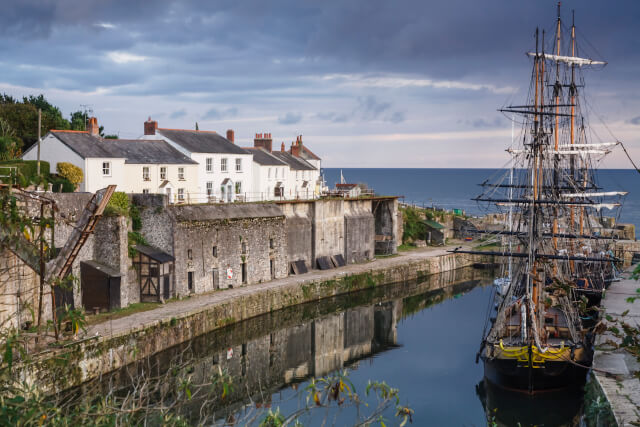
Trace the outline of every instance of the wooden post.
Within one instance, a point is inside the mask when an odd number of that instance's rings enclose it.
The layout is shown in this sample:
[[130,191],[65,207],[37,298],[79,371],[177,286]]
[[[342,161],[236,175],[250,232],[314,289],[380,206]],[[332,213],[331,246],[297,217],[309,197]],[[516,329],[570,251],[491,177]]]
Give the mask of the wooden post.
[[37,150],[37,175],[40,175],[40,158],[41,138],[41,109],[38,109],[38,130],[37,135],[38,133]]

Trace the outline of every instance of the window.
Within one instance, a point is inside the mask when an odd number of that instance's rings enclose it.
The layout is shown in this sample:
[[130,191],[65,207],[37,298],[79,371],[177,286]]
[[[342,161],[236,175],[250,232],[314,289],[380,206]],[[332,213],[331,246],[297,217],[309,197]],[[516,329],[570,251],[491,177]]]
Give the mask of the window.
[[166,180],[167,172],[167,168],[165,167],[160,167],[160,179],[162,180]]
[[235,160],[235,164],[236,172],[242,172],[242,159],[240,158],[236,158]]
[[241,194],[242,192],[242,183],[241,181],[237,181],[235,184],[235,193],[237,194]]
[[194,290],[194,273],[192,272],[188,272],[188,288],[189,292],[193,292]]
[[221,171],[224,172],[228,172],[227,167],[227,158],[222,158],[221,161]]
[[103,176],[111,176],[111,167],[110,162],[103,162],[102,164],[102,168]]
[[269,240],[269,247],[270,249],[274,249],[275,245],[274,244],[274,240],[275,239],[271,238]]
[[213,246],[212,249],[212,253],[213,257],[217,257],[218,255],[217,246]]
[[242,242],[241,247],[241,252],[242,254],[246,254],[247,252],[247,244],[246,242]]
[[268,168],[268,179],[271,179],[271,168]]
[[143,180],[146,181],[150,181],[149,167],[143,167]]
[[144,194],[149,194],[150,190],[148,189],[143,189],[142,192]]
[[181,180],[185,180],[184,167],[179,167],[178,170],[178,179]]
[[189,260],[192,260],[193,258],[192,253],[192,249],[188,249],[187,252],[187,256]]
[[212,173],[213,171],[213,158],[209,158],[211,157],[207,158],[206,159],[206,172],[208,173]]
[[184,190],[183,188],[179,188],[177,191],[177,196],[179,201],[184,201]]
[[299,180],[300,179],[299,172],[300,171],[296,171],[296,179]]
[[213,182],[210,181],[206,183],[206,193],[208,197],[214,196],[213,195]]

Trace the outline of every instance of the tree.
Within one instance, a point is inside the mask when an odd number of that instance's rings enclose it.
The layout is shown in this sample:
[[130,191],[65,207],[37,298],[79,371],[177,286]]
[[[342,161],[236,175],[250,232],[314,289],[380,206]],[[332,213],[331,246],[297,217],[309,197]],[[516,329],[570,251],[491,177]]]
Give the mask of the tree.
[[86,112],[80,111],[75,112],[71,113],[70,120],[70,126],[72,130],[86,131],[86,124],[88,121],[88,116]]

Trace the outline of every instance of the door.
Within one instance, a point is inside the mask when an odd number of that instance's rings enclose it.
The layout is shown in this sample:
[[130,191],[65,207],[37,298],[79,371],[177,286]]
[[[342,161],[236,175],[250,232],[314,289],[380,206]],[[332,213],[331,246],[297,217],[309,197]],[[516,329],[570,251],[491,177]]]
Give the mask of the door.
[[168,203],[172,203],[172,199],[171,188],[166,187],[166,193],[168,201]]
[[164,299],[166,300],[170,298],[171,297],[170,286],[170,275],[164,275],[163,278],[163,289]]
[[241,264],[242,268],[242,283],[245,284],[247,283],[247,266],[246,262]]
[[214,290],[215,290],[219,289],[218,274],[218,270],[219,269],[215,268],[213,269],[212,270],[212,285]]
[[190,293],[193,293],[194,291],[194,273],[192,272],[188,272],[188,289]]
[[227,187],[227,200],[228,202],[232,202],[233,196],[233,191],[232,186],[230,183]]

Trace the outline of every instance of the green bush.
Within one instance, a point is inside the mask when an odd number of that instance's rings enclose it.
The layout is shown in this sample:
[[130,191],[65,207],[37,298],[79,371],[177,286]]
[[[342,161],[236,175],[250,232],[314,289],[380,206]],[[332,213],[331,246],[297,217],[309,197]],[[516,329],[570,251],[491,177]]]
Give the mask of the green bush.
[[105,209],[104,214],[108,216],[116,216],[120,215],[124,216],[128,216],[130,212],[130,205],[129,198],[126,193],[122,192],[115,192],[112,196],[110,200]]
[[77,166],[67,162],[59,162],[56,168],[58,174],[76,186],[80,184],[83,180],[83,174],[82,169]]
[[76,187],[75,185],[70,182],[66,179],[62,177],[51,176],[49,181],[52,185],[52,192],[60,192],[60,188],[62,188],[62,192],[67,193],[74,192]]
[[404,226],[404,230],[402,238],[403,244],[411,240],[423,240],[425,235],[425,228],[423,223],[423,219],[420,214],[418,210],[412,207],[408,207],[402,210]]
[[[10,161],[0,161],[0,168],[5,167],[17,167],[18,173],[23,176],[27,183],[35,182],[39,182],[37,175],[37,160],[12,160]],[[48,162],[44,161],[40,161],[40,174],[45,177],[49,176],[50,172],[50,166]]]

